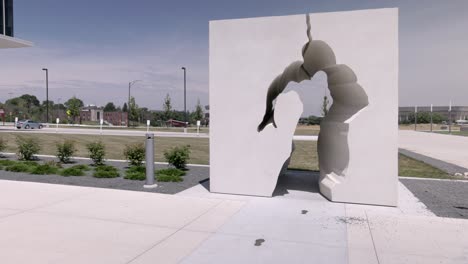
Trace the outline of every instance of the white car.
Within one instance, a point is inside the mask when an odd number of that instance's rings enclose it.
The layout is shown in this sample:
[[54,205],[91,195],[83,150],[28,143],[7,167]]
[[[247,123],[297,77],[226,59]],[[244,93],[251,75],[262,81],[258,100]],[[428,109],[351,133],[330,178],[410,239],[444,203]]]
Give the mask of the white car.
[[30,120],[22,120],[17,122],[16,127],[19,129],[42,129],[44,124],[40,123]]

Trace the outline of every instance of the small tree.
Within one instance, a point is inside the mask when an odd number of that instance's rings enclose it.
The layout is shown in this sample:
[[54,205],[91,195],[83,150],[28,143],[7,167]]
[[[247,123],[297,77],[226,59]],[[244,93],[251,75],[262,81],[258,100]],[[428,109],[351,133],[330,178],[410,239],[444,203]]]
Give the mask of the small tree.
[[82,101],[74,96],[67,101],[66,101],[64,105],[66,106],[67,110],[67,115],[72,118],[73,121],[76,120],[74,119],[80,115],[80,108],[84,105]]
[[73,141],[69,140],[66,140],[62,143],[57,143],[57,158],[63,163],[69,163],[71,158],[75,152],[76,151],[75,146]]
[[87,146],[87,150],[88,148],[90,158],[96,166],[102,165],[104,164],[105,150],[105,146],[102,142],[98,141],[97,142],[89,143]]
[[165,121],[166,121],[172,118],[173,114],[172,113],[172,108],[171,99],[169,95],[170,94],[166,94],[166,95],[163,106],[164,116]]
[[329,101],[327,96],[324,96],[321,108],[321,113],[324,118],[328,113],[328,109]]
[[129,120],[134,121],[138,120],[139,118],[139,109],[138,105],[137,105],[134,97],[132,97],[130,98],[129,111]]
[[200,101],[198,98],[197,104],[195,110],[192,114],[193,121],[195,122],[203,119],[204,113],[203,109],[200,103]]
[[128,108],[127,103],[124,103],[123,107],[122,108],[123,113],[124,112],[128,112]]
[[164,152],[164,155],[167,162],[171,165],[178,169],[184,169],[186,168],[186,164],[190,157],[190,151],[189,146],[183,146],[179,147],[175,147],[171,149]]
[[112,112],[116,111],[116,107],[113,102],[108,102],[105,106],[103,110],[105,112]]
[[29,138],[26,138],[18,136],[16,139],[17,144],[18,148],[18,152],[17,154],[20,160],[24,160],[28,161],[33,159],[34,155],[38,154],[41,149],[37,139],[33,137]]
[[127,145],[125,149],[124,150],[124,155],[129,162],[130,166],[141,166],[143,161],[145,158],[145,148],[143,144],[141,143],[131,145]]

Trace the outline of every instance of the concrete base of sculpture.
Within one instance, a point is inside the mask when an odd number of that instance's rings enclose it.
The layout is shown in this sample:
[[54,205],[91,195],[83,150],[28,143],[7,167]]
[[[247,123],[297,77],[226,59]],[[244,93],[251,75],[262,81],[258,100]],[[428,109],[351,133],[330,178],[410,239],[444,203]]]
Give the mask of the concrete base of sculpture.
[[[397,133],[398,81],[398,9],[378,9],[372,10],[217,21],[210,22],[210,189],[214,192],[266,196],[272,196],[279,176],[292,151],[292,137],[302,110],[302,104],[296,92],[283,93],[288,83],[310,80],[319,70],[327,74],[329,90],[333,100],[329,113],[321,124],[318,146],[320,173],[320,192],[332,201],[386,205],[395,206],[397,202]],[[321,98],[302,98],[303,103]]]

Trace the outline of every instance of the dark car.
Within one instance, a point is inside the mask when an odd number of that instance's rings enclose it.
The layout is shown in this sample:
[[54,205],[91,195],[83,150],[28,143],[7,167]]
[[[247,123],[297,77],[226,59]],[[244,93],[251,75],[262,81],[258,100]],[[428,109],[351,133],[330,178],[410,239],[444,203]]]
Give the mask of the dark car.
[[42,129],[44,124],[40,123],[30,120],[22,120],[17,122],[16,127],[19,129]]

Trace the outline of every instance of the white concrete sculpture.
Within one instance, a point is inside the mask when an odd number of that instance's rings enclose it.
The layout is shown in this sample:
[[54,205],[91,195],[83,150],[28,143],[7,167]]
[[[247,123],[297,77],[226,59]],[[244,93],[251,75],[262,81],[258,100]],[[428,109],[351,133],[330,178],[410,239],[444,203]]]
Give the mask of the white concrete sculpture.
[[[302,104],[295,92],[283,93],[289,82],[299,82],[310,79],[319,71],[326,72],[328,79],[328,85],[333,102],[328,115],[322,122],[318,145],[320,172],[320,192],[332,201],[386,205],[395,206],[397,201],[397,130],[398,84],[398,9],[379,9],[372,10],[218,21],[210,22],[210,175],[210,187],[213,192],[266,196],[271,196],[283,167],[287,165],[292,149],[292,139],[297,122],[302,112]],[[315,98],[301,98],[305,101]]]

